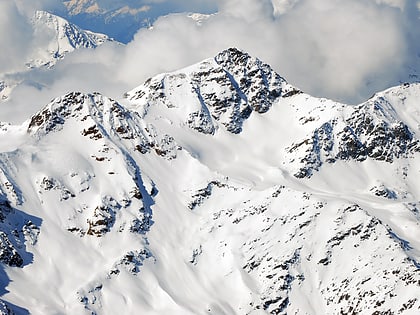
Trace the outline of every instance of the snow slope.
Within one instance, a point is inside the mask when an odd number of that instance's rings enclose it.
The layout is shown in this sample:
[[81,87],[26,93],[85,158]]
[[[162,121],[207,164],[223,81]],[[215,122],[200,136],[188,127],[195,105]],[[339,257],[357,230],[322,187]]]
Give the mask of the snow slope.
[[266,64],[236,49],[228,49],[214,57],[182,70],[154,77],[126,94],[126,98],[118,102],[99,94],[70,93],[54,100],[20,127],[0,123],[0,242],[2,313],[13,311],[17,314],[384,314],[418,314],[420,310],[420,219],[419,152],[420,112],[418,107],[420,84],[406,84],[379,93],[363,104],[351,106],[309,96],[289,84]]

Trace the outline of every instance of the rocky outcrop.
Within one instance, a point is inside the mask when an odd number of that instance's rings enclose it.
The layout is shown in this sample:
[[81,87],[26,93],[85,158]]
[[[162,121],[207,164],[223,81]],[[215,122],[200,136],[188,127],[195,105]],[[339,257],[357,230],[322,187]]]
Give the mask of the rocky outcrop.
[[[35,219],[15,209],[10,202],[5,196],[0,194],[0,262],[11,267],[22,267],[29,262],[27,258],[28,254],[26,251],[26,245],[28,244],[32,245],[36,244],[40,227],[30,220]],[[26,260],[24,259],[26,255]]]
[[311,177],[314,172],[319,170],[323,163],[333,163],[339,160],[351,160],[360,162],[369,159],[391,163],[396,159],[415,153],[420,151],[419,140],[410,128],[402,121],[397,118],[386,113],[384,106],[377,102],[368,102],[351,108],[351,113],[348,117],[338,118],[325,122],[319,127],[315,129],[310,137],[294,144],[287,149],[288,153],[292,153],[297,155],[300,162],[299,170],[294,175],[299,178]]
[[186,91],[187,98],[197,105],[193,109],[188,109],[187,116],[182,119],[192,129],[205,134],[214,134],[217,128],[217,122],[224,126],[229,132],[236,134],[241,132],[243,123],[254,112],[262,114],[268,111],[279,98],[292,96],[301,92],[290,85],[268,65],[242,51],[235,48],[231,48],[220,53],[213,59],[206,60],[192,68],[188,68],[183,71],[162,75],[148,80],[141,86],[130,92],[126,96],[135,103],[142,103],[144,107],[162,105],[168,108],[177,108],[183,104],[175,104],[172,96],[174,90]]

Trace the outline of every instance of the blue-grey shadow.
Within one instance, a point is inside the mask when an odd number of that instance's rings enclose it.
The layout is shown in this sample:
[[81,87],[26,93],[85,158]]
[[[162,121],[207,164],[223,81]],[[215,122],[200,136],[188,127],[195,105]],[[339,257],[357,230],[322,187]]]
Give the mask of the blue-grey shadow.
[[[34,259],[33,254],[26,250],[28,242],[36,244],[42,220],[41,218],[28,214],[13,207],[9,201],[4,195],[0,195],[0,298],[10,291],[6,289],[11,281],[5,270],[6,266],[9,268],[22,268],[32,263]],[[30,314],[29,310],[0,299],[3,304],[2,307],[5,307],[14,314],[19,315],[23,315]]]

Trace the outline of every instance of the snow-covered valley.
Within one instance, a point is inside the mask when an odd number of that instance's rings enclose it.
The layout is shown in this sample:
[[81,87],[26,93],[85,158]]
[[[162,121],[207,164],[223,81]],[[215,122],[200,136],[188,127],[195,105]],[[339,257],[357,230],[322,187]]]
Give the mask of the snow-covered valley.
[[87,94],[72,92],[57,98],[18,127],[0,121],[0,211],[1,311],[5,314],[347,314],[418,314],[420,310],[420,187],[418,180],[420,169],[420,83],[404,84],[376,94],[364,103],[353,106],[313,97],[289,84],[268,65],[242,51],[232,48],[190,67],[151,78],[116,101],[98,93]]

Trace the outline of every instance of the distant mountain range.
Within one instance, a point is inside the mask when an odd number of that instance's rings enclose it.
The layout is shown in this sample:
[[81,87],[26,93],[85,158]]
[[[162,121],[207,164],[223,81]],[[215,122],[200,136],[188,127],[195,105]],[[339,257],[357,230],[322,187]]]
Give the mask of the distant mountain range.
[[[24,72],[34,68],[51,68],[60,60],[70,53],[77,49],[86,48],[95,48],[106,42],[113,41],[107,35],[96,33],[90,31],[84,30],[77,26],[60,17],[44,11],[37,11],[31,21],[33,28],[33,46],[31,50],[31,54],[26,61],[24,66],[22,63],[22,71]],[[2,75],[6,74],[0,74],[0,99],[7,99],[15,87],[20,84],[21,76],[17,75],[15,80],[12,73],[7,79],[2,79]]]
[[64,6],[64,10],[56,10],[56,14],[63,16],[70,21],[84,28],[106,34],[120,42],[126,43],[132,40],[135,33],[141,28],[150,27],[157,18],[172,13],[187,12],[214,13],[217,9],[216,3],[211,3],[209,0],[207,6],[204,1],[196,3],[192,1],[153,1],[119,0],[114,1],[100,0],[70,0],[68,1],[63,1]]
[[125,99],[113,100],[98,93],[86,94],[74,92],[58,97],[20,126],[0,123],[0,245],[1,311],[5,314],[307,314],[418,314],[420,309],[420,186],[418,181],[420,166],[420,109],[420,83],[404,84],[376,94],[364,103],[353,106],[311,96],[291,85],[267,64],[234,47],[190,67],[153,77],[125,94]]
[[34,55],[32,60],[27,64],[31,67],[36,67],[45,66],[49,67],[54,65],[58,60],[64,58],[65,55],[77,49],[84,48],[95,48],[104,43],[112,40],[106,35],[85,30],[75,25],[60,17],[44,11],[37,11],[33,19],[35,38],[43,36],[49,38],[45,46],[38,47],[38,51],[34,51]]

